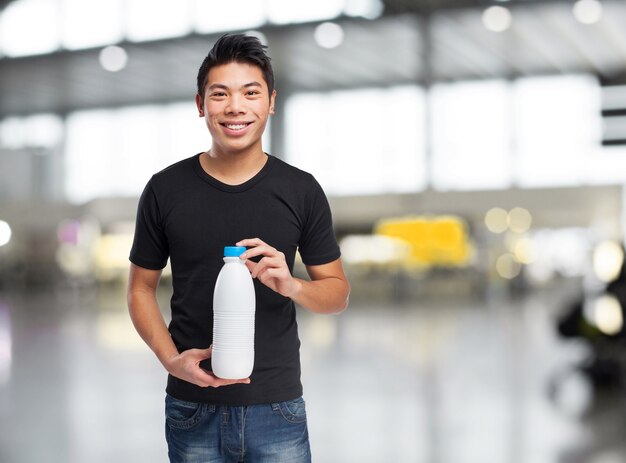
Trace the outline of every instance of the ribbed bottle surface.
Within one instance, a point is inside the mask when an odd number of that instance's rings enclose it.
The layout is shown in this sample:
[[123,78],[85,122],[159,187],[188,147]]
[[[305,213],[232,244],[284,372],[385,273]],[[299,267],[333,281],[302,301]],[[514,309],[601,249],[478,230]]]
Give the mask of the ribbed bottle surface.
[[253,281],[244,261],[238,257],[246,248],[226,247],[224,254],[224,265],[220,271],[215,286],[213,304],[214,317],[213,332],[212,371],[216,376],[226,379],[241,379],[249,377],[252,372],[254,361],[255,298],[255,294]]

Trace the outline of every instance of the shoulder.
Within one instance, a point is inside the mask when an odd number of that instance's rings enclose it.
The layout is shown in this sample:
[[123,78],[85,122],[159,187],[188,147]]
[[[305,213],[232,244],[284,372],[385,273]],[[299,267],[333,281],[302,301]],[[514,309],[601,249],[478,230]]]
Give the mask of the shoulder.
[[152,188],[166,188],[170,185],[174,184],[178,184],[186,178],[194,174],[194,166],[197,161],[198,153],[192,156],[174,163],[166,167],[152,176],[149,183]]
[[273,156],[274,165],[272,171],[275,176],[288,183],[295,188],[301,189],[304,188],[308,190],[317,183],[313,175],[310,173],[296,167],[279,158]]

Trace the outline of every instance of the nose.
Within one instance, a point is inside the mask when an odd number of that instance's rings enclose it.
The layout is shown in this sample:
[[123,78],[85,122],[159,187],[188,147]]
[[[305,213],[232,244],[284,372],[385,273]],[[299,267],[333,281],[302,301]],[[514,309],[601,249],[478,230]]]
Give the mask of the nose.
[[228,114],[243,114],[246,112],[244,100],[242,96],[237,94],[231,95],[225,108],[225,112]]

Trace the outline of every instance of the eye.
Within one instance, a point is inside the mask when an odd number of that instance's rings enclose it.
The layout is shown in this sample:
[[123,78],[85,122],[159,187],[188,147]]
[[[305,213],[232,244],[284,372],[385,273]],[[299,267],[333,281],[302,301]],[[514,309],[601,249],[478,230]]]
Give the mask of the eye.
[[247,96],[253,96],[260,95],[260,92],[257,90],[248,90],[246,93]]
[[211,97],[218,97],[216,98],[224,97],[226,96],[225,92],[213,92],[212,94],[211,92]]

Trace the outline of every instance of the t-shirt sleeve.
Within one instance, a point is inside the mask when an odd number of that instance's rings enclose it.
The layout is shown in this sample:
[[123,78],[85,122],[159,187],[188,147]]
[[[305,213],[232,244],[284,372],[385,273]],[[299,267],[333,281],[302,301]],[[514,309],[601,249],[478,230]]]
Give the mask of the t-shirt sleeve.
[[327,199],[319,183],[313,177],[311,188],[307,194],[305,202],[306,219],[304,228],[299,245],[299,250],[302,260],[305,265],[322,265],[333,261],[339,258],[341,254],[336,239],[333,228],[331,209]]
[[149,269],[158,270],[165,267],[169,254],[169,248],[166,236],[163,229],[163,224],[156,196],[152,187],[152,180],[146,186],[139,200],[133,244],[131,249],[129,258],[131,262],[141,267]]

